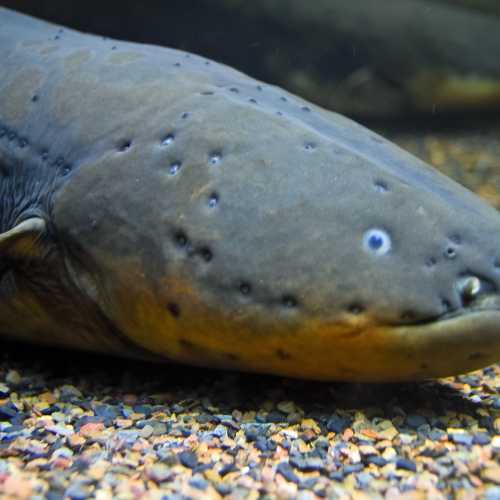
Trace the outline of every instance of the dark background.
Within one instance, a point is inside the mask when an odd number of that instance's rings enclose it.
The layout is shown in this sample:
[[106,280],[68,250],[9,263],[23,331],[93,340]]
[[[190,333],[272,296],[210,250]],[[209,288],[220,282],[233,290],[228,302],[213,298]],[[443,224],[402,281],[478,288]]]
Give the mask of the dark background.
[[[418,0],[402,0],[388,4],[391,8],[381,9],[375,0],[353,0],[309,1],[297,9],[297,0],[290,0],[289,4],[281,0],[191,0],[101,1],[69,2],[65,0],[0,0],[0,5],[82,31],[125,40],[167,46],[195,53],[229,65],[265,82],[278,85],[309,100],[367,123],[367,119],[379,118],[403,121],[415,116],[432,117],[433,122],[451,114],[489,114],[500,109],[500,9],[492,0],[477,5],[470,1]],[[489,99],[470,102],[458,100],[452,104],[436,103],[433,97],[434,88],[442,79],[458,77],[468,82],[471,76],[496,87]],[[423,74],[427,76],[416,84],[414,77]]]
[[[317,52],[312,60],[305,37],[291,26],[280,25],[263,16],[253,16],[247,11],[243,14],[237,6],[232,8],[216,0],[151,0],[140,2],[128,0],[93,2],[70,2],[62,0],[39,1],[35,0],[1,0],[0,5],[79,30],[125,40],[167,46],[196,53],[240,69],[255,77],[273,83],[273,76],[261,62],[273,52],[285,52],[289,63],[306,70],[321,63],[322,54]],[[347,66],[352,66],[352,47],[338,47],[337,70],[341,71],[340,62]],[[323,54],[330,62],[331,48],[325,48]],[[297,50],[297,37],[299,37],[302,50]]]

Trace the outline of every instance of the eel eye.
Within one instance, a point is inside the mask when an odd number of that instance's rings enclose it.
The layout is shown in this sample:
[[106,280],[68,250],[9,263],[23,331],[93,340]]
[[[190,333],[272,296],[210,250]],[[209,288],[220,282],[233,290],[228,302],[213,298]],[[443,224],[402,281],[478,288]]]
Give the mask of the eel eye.
[[373,254],[377,256],[385,255],[390,251],[391,247],[391,239],[388,233],[381,229],[372,229],[365,232],[363,239],[363,248],[368,252]]

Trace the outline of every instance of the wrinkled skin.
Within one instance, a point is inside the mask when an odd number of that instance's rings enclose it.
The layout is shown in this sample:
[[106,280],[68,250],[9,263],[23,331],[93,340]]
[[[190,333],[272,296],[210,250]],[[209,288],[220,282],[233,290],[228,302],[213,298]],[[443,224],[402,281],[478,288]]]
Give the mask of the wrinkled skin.
[[1,232],[0,333],[21,339],[144,357],[158,357],[187,363],[326,380],[393,381],[450,375],[487,365],[500,360],[500,270],[494,265],[500,257],[500,219],[498,213],[470,192],[368,130],[336,114],[319,109],[278,88],[266,86],[224,66],[182,52],[83,35],[0,9],[0,64],[0,150]]

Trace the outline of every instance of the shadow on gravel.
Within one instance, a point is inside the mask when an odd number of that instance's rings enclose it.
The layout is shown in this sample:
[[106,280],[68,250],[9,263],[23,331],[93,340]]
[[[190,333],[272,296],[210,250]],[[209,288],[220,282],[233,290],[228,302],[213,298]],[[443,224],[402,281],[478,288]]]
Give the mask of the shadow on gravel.
[[489,406],[479,398],[471,401],[461,389],[464,385],[481,386],[481,379],[476,375],[463,376],[454,384],[452,380],[401,384],[371,384],[325,383],[287,379],[277,377],[227,372],[176,365],[154,364],[85,353],[3,342],[0,346],[0,371],[16,369],[22,376],[22,382],[13,389],[21,396],[29,396],[70,385],[77,387],[87,401],[104,401],[110,405],[122,406],[128,395],[135,395],[137,404],[165,405],[175,413],[203,412],[230,415],[234,410],[256,412],[257,422],[290,423],[290,415],[278,408],[278,403],[289,401],[299,410],[301,418],[313,418],[326,425],[332,414],[362,412],[369,418],[378,417],[391,420],[398,417],[421,413],[438,417],[450,412],[477,417],[478,409]]

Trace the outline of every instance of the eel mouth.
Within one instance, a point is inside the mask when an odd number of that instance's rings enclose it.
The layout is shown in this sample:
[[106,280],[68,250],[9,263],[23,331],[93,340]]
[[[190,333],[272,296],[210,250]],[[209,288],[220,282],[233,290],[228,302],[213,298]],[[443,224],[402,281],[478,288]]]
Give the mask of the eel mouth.
[[[416,326],[434,323],[460,317],[469,314],[476,312],[489,311],[500,311],[500,295],[495,284],[488,280],[471,274],[468,274],[459,276],[454,285],[454,290],[457,300],[457,305],[453,308],[448,300],[443,300],[446,310],[444,312],[414,321],[399,323],[402,326]],[[398,324],[393,325],[398,327]]]
[[[482,295],[475,300],[468,303],[464,303],[461,307],[453,309],[441,314],[420,320],[404,323],[394,324],[395,327],[399,326],[408,327],[415,327],[440,323],[461,318],[465,316],[487,312],[493,313],[496,312],[500,313],[500,295],[494,294],[490,294],[486,295]],[[499,325],[499,334],[500,332],[500,323]]]
[[418,359],[419,363],[414,374],[414,379],[433,378],[455,375],[482,368],[500,361],[500,295],[484,293],[457,310],[451,311],[432,319],[417,323],[395,326],[393,332],[399,339],[400,344],[405,346],[409,358]]

